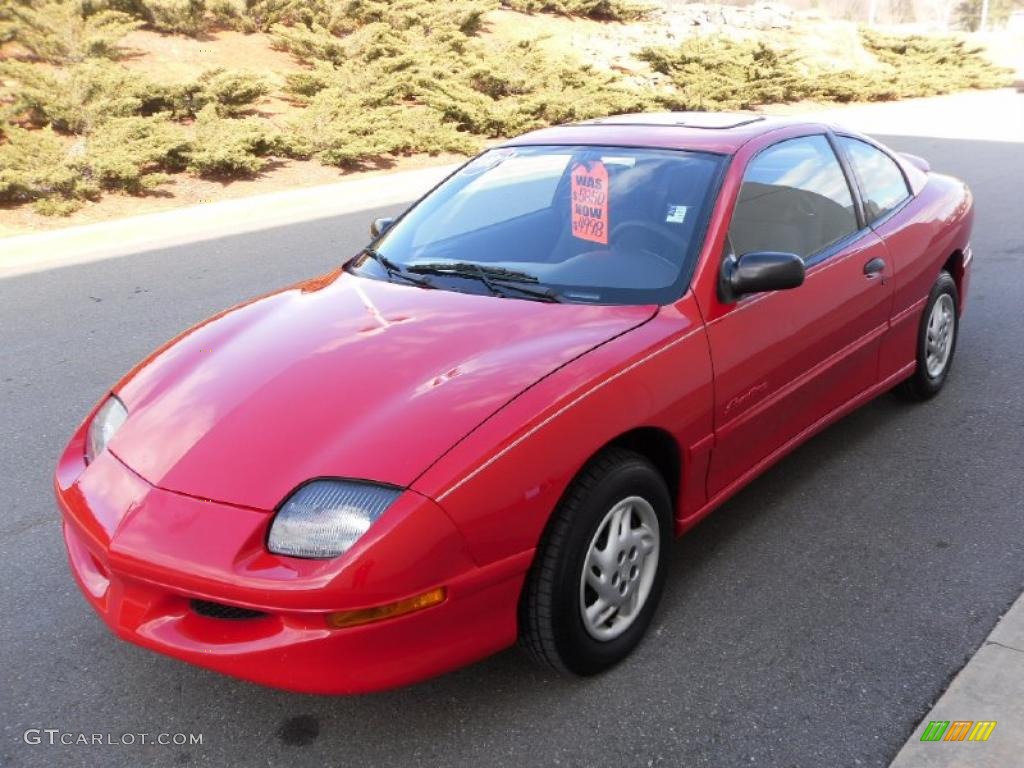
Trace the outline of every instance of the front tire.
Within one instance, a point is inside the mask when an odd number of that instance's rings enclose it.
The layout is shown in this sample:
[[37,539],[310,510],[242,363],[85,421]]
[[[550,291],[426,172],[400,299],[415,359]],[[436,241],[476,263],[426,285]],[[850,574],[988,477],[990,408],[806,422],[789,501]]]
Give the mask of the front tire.
[[955,281],[948,272],[943,271],[933,286],[924,310],[919,329],[917,345],[917,364],[913,375],[897,387],[896,393],[905,399],[919,401],[930,399],[941,390],[951,370],[959,329],[959,320],[958,316],[959,298]]
[[535,661],[563,672],[586,676],[598,673],[623,660],[641,640],[651,620],[663,587],[671,536],[672,519],[670,494],[662,476],[646,458],[632,451],[612,447],[598,455],[578,474],[549,522],[528,577],[520,604],[520,642]]

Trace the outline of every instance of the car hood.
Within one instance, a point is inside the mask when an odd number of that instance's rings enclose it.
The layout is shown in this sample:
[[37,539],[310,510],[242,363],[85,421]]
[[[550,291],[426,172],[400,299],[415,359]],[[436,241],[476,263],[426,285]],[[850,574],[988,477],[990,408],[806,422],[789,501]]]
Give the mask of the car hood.
[[267,510],[275,508],[298,485],[314,477],[332,476],[367,479],[405,487],[478,424],[539,379],[592,348],[647,321],[657,307],[588,306],[507,299],[420,288],[357,277],[341,270],[235,307],[187,331],[139,365],[116,388],[130,415],[110,443],[110,451],[151,484],[197,497]]

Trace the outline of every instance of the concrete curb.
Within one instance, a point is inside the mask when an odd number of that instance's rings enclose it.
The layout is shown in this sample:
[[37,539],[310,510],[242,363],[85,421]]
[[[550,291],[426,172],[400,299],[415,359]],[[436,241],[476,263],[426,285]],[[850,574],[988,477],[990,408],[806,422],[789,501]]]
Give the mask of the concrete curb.
[[57,230],[0,239],[0,278],[44,270],[69,264],[95,261],[215,238],[414,201],[457,167],[449,164],[299,189],[234,199]]
[[[986,640],[919,725],[891,764],[890,768],[1005,768],[1020,764],[1024,751],[1024,595],[1022,595],[1004,616]],[[958,733],[953,724],[958,721],[974,723],[958,730],[968,736],[979,721],[994,721],[996,725],[986,741],[945,739]],[[931,721],[949,722],[950,726],[939,741],[921,741]]]

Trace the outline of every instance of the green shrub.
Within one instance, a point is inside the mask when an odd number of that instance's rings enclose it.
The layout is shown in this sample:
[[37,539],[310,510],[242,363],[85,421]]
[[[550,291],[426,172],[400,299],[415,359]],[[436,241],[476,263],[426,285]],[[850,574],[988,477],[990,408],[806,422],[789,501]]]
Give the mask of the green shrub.
[[201,176],[225,177],[230,176],[251,176],[261,171],[266,162],[265,156],[275,151],[278,143],[277,135],[262,121],[254,118],[244,119],[233,119],[221,117],[212,103],[199,112],[195,125],[195,137],[189,154],[188,169]]
[[120,190],[133,194],[141,194],[169,181],[167,173],[184,170],[191,145],[183,128],[161,116],[147,117],[134,116],[114,118],[103,123],[86,141],[86,162],[94,178],[103,188]]
[[[622,86],[614,76],[570,60],[554,57],[530,41],[501,46],[474,38],[460,30],[464,17],[449,13],[415,12],[423,3],[359,3],[360,17],[369,21],[341,39],[322,27],[274,27],[276,43],[314,66],[310,71],[288,77],[287,91],[309,103],[307,110],[293,125],[300,138],[325,130],[331,147],[348,146],[344,153],[331,149],[329,163],[350,163],[352,157],[364,159],[373,147],[364,135],[356,142],[347,131],[330,123],[367,120],[390,135],[379,144],[396,152],[447,151],[473,143],[457,132],[492,137],[509,135],[554,122],[646,108],[654,102],[652,93]],[[424,134],[405,143],[391,140],[403,109],[413,111],[412,124]],[[314,140],[312,153],[327,158],[321,143]],[[371,10],[389,8],[386,24]],[[296,139],[296,147],[311,143]],[[428,144],[433,150],[417,148]]]
[[83,16],[87,16],[104,11],[116,11],[132,16],[141,21],[147,21],[146,0],[79,0]]
[[244,5],[240,12],[243,27],[249,31],[271,31],[275,26],[320,28],[334,35],[346,34],[362,26],[379,23],[400,31],[415,28],[453,28],[464,34],[474,34],[479,29],[484,13],[498,7],[498,0],[460,0],[456,2],[433,2],[429,0],[242,0]]
[[0,63],[0,76],[13,81],[14,85],[6,95],[6,119],[23,121],[36,126],[50,126],[62,132],[81,133],[109,118],[157,111],[164,105],[159,95],[159,89],[153,88],[144,80],[115,63],[99,60],[90,60],[55,70],[48,70],[25,63],[10,61]]
[[[969,45],[966,41],[953,37],[901,36],[889,35],[866,29],[861,32],[865,48],[881,62],[891,67],[891,73],[886,82],[880,83],[869,75],[861,75],[865,80],[894,94],[890,99],[932,95],[967,89],[994,88],[1011,85],[1011,70],[995,65],[985,57],[982,47]],[[872,84],[865,81],[865,88]]]
[[263,78],[252,73],[241,71],[228,71],[219,68],[205,72],[198,80],[199,87],[195,93],[192,106],[199,105],[200,109],[207,104],[215,104],[220,115],[225,116],[236,115],[251,107],[253,103],[269,93],[269,86]]
[[157,31],[172,34],[195,36],[201,33],[205,28],[206,24],[205,20],[206,6],[205,0],[144,0],[145,18],[148,26]]
[[48,129],[30,130],[6,125],[3,129],[3,141],[0,145],[0,201],[7,203],[38,202],[41,212],[66,214],[81,206],[82,200],[95,199],[99,193],[98,185],[84,171],[84,161],[80,146],[70,145]]
[[970,47],[958,39],[916,36],[896,37],[864,29],[861,36],[865,47],[883,65],[875,71],[810,70],[795,51],[758,42],[739,41],[723,37],[693,37],[674,48],[646,48],[639,55],[656,71],[668,76],[674,88],[660,98],[663,105],[675,109],[725,109],[748,108],[756,105],[804,100],[848,102],[853,101],[875,101],[931,95],[966,89],[998,87],[1009,83],[1009,71],[994,65],[985,59],[980,49]]
[[[70,0],[81,4],[85,16],[104,11],[116,11],[129,15],[150,29],[163,33],[196,36],[203,32],[207,25],[207,7],[214,5],[206,0]],[[221,4],[231,0],[218,0]]]
[[167,173],[183,170],[190,145],[182,127],[158,116],[149,118],[131,117],[110,119],[87,136],[75,139],[62,139],[49,127],[37,130],[6,126],[3,130],[5,141],[0,144],[0,201],[11,203],[35,202],[38,211],[49,215],[65,215],[79,208],[83,201],[97,199],[101,189],[121,190],[134,195],[142,194],[169,180]]
[[312,63],[319,61],[341,64],[350,57],[350,51],[358,44],[344,38],[337,37],[326,28],[314,22],[309,26],[288,26],[277,24],[272,27],[274,46],[280,49],[287,51],[303,62]]
[[[206,5],[209,13],[213,22],[219,25],[236,28],[241,28],[243,25],[244,5],[243,0],[207,0]],[[251,29],[248,31],[256,31]]]
[[18,21],[16,13],[19,5],[25,5],[24,0],[9,0],[0,4],[0,45],[15,40],[18,33]]
[[4,12],[8,19],[4,22],[5,34],[17,42],[37,59],[55,63],[75,62],[90,58],[117,58],[120,52],[117,44],[129,32],[141,26],[141,21],[122,11],[105,9],[95,11],[88,3],[77,0],[45,0],[28,4],[12,4],[9,0]]
[[39,126],[49,125],[62,132],[73,133],[87,132],[109,118],[166,113],[175,118],[191,118],[208,104],[214,104],[222,115],[240,114],[270,90],[265,80],[254,74],[213,69],[194,80],[171,84],[152,82],[116,63],[102,60],[89,60],[57,70],[48,70],[23,62],[0,62],[0,76],[15,83],[7,93],[1,94],[7,103],[1,115],[7,119]]
[[307,26],[320,25],[331,29],[335,32],[342,32],[346,28],[338,9],[341,3],[330,0],[242,0],[240,15],[243,28],[247,31],[268,31],[276,25],[297,26]]
[[37,199],[33,206],[37,213],[46,216],[68,216],[81,208],[83,204],[82,199],[53,197]]
[[429,33],[434,31],[453,30],[462,35],[472,35],[479,31],[483,14],[498,7],[496,0],[461,0],[457,2],[431,2],[427,0],[349,0],[343,4],[345,18],[351,27],[377,23],[384,24],[398,31],[417,29]]
[[405,58],[415,50],[430,56],[456,49],[468,39],[453,26],[445,26],[413,30],[401,29],[385,22],[373,22],[362,26],[343,36],[337,36],[326,27],[315,23],[310,26],[275,26],[272,30],[275,47],[287,51],[302,61],[311,64],[324,62],[339,66],[372,62],[382,59]]
[[444,123],[437,112],[422,106],[366,106],[349,90],[329,88],[316,94],[309,106],[293,119],[282,141],[282,151],[293,157],[315,157],[326,164],[349,168],[370,166],[385,157],[406,154],[472,153],[480,147],[475,138],[457,130],[453,125]]
[[271,90],[265,79],[252,73],[214,68],[194,79],[175,83],[145,83],[145,90],[135,89],[145,97],[140,113],[169,112],[174,118],[190,118],[196,116],[206,105],[214,104],[221,115],[231,116],[243,113]]
[[313,63],[313,69],[301,72],[289,73],[285,79],[285,91],[299,100],[305,100],[330,86],[334,73],[334,69],[330,64],[321,61]]
[[626,0],[502,0],[502,5],[511,9],[527,13],[541,12],[593,18],[593,19],[615,21],[632,21],[646,18],[652,11],[652,7],[647,3],[630,2]]
[[166,172],[181,171],[185,166],[190,143],[181,127],[160,117],[113,117],[89,136],[72,141],[62,139],[49,128],[30,130],[9,126],[3,128],[6,140],[0,147],[0,201],[15,203],[33,201],[40,212],[48,214],[67,214],[79,207],[84,200],[96,199],[102,189],[123,191],[134,194],[144,193],[167,181]]
[[674,109],[695,110],[744,109],[754,105],[794,100],[801,97],[800,88],[804,78],[798,68],[794,51],[775,49],[762,42],[742,41],[724,37],[691,37],[675,48],[645,48],[638,56],[647,61],[655,71],[669,76],[674,87],[672,93],[663,97],[664,104]]
[[438,62],[437,82],[426,80],[423,84],[429,87],[418,97],[441,112],[444,118],[463,130],[491,137],[509,136],[546,125],[610,114],[644,110],[654,104],[653,93],[621,85],[614,76],[570,60],[553,58],[533,43],[527,41],[503,47],[472,46],[467,52],[466,69],[453,76],[445,71],[443,62]]

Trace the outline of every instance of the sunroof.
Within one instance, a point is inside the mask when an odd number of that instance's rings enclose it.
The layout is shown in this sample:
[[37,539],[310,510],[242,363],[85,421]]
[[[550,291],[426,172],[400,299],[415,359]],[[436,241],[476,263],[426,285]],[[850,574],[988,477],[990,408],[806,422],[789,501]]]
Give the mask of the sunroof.
[[701,112],[664,112],[662,113],[647,113],[619,115],[585,121],[582,125],[629,125],[674,126],[702,129],[728,129],[764,120],[762,116],[751,113]]

